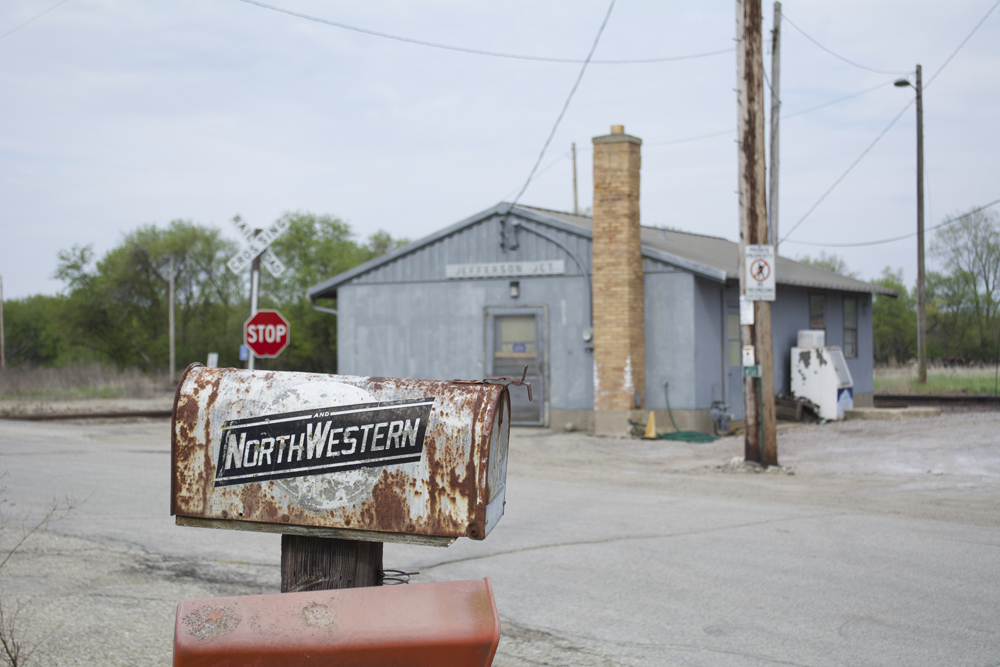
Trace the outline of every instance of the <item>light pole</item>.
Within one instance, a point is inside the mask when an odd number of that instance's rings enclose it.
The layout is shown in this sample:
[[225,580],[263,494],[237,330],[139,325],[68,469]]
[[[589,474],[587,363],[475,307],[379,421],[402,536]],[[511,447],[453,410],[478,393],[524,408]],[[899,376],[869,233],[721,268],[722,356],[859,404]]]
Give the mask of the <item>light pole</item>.
[[919,369],[918,381],[924,385],[927,379],[926,362],[926,328],[925,295],[924,238],[923,140],[922,122],[922,74],[921,65],[917,64],[915,74],[915,84],[911,84],[908,79],[899,79],[893,83],[898,87],[912,86],[916,92],[917,159],[917,280],[918,314],[918,359]]

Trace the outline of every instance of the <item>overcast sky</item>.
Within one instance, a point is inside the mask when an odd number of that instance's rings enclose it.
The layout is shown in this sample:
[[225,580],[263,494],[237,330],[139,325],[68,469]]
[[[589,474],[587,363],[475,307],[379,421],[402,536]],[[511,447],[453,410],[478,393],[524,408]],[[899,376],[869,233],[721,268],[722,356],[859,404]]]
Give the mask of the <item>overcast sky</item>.
[[[379,229],[415,240],[514,196],[524,182],[575,80],[581,65],[506,59],[430,48],[345,30],[232,0],[154,2],[134,0],[9,0],[0,5],[0,36],[0,65],[0,270],[6,299],[59,291],[63,285],[51,278],[59,249],[92,243],[99,257],[137,225],[183,219],[220,227],[237,240],[228,222],[235,213],[261,225],[291,210],[333,214],[347,220],[362,238]],[[923,64],[927,226],[1000,197],[1000,12],[995,11],[931,85],[927,82],[997,0],[788,2],[783,5],[781,89],[783,114],[793,114],[873,88],[870,92],[781,122],[781,235],[798,221],[913,97],[913,89],[893,87],[896,76]],[[521,203],[572,211],[571,142],[577,142],[580,208],[591,205],[591,139],[619,123],[643,142],[642,223],[737,239],[735,53],[653,64],[590,65],[535,179]],[[370,30],[476,49],[565,58],[585,58],[609,5],[606,0],[405,1],[355,2],[269,0],[275,6]],[[911,106],[875,147],[789,238],[825,243],[870,241],[915,231],[915,111]],[[594,59],[658,58],[733,49],[735,3],[617,0]],[[876,277],[885,266],[903,268],[907,283],[915,279],[915,238],[884,245],[834,250],[865,278]],[[817,248],[785,242],[781,255],[817,254]],[[849,64],[820,49],[787,21],[830,50],[877,73]],[[773,23],[771,2],[764,4],[766,41]],[[720,136],[679,143],[670,142],[721,132]]]

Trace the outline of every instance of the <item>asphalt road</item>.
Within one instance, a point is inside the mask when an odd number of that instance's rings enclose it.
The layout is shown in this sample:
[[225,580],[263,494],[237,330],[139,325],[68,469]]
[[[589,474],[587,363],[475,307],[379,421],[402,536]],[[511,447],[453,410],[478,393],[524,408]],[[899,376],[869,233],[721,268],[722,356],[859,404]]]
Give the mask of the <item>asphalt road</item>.
[[[511,667],[534,665],[1000,665],[1000,413],[970,412],[908,422],[859,422],[795,427],[779,434],[779,456],[786,469],[756,474],[726,463],[743,451],[739,437],[706,445],[620,440],[534,430],[516,430],[511,446],[506,515],[486,541],[460,540],[447,549],[386,544],[386,567],[420,571],[417,581],[491,578],[504,627],[496,665]],[[31,538],[2,573],[4,610],[16,601],[28,602],[22,622],[28,645],[46,636],[34,657],[38,665],[170,665],[175,605],[180,599],[275,592],[278,588],[278,536],[176,527],[169,515],[169,426],[166,421],[96,422],[28,423],[0,421],[0,467],[4,472],[4,546],[17,534],[19,517],[35,521],[55,499],[70,497],[81,504]]]

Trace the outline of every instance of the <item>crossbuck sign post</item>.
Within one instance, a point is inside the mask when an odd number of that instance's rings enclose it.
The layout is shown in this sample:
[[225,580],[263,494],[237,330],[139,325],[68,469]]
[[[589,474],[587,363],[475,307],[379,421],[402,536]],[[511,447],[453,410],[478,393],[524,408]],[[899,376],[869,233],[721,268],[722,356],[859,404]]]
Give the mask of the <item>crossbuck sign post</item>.
[[[250,320],[246,323],[247,327],[257,314],[257,307],[259,287],[259,272],[262,264],[275,278],[280,277],[287,269],[280,260],[269,248],[270,244],[288,229],[290,222],[284,218],[280,219],[263,229],[254,229],[237,214],[231,221],[246,241],[247,246],[227,262],[228,268],[239,276],[249,267],[251,271]],[[255,356],[277,356],[277,354],[258,355],[251,344],[251,352],[248,356],[247,368],[253,371]],[[289,331],[285,322],[285,332]]]

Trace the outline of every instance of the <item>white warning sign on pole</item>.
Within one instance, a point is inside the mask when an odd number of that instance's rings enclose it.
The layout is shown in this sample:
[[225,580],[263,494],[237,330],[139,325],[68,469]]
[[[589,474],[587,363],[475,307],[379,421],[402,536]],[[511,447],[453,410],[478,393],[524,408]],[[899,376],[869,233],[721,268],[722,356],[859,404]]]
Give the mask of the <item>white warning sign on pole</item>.
[[776,293],[775,282],[775,256],[774,247],[770,245],[745,245],[745,268],[746,272],[745,287],[745,298],[749,301],[774,301]]

